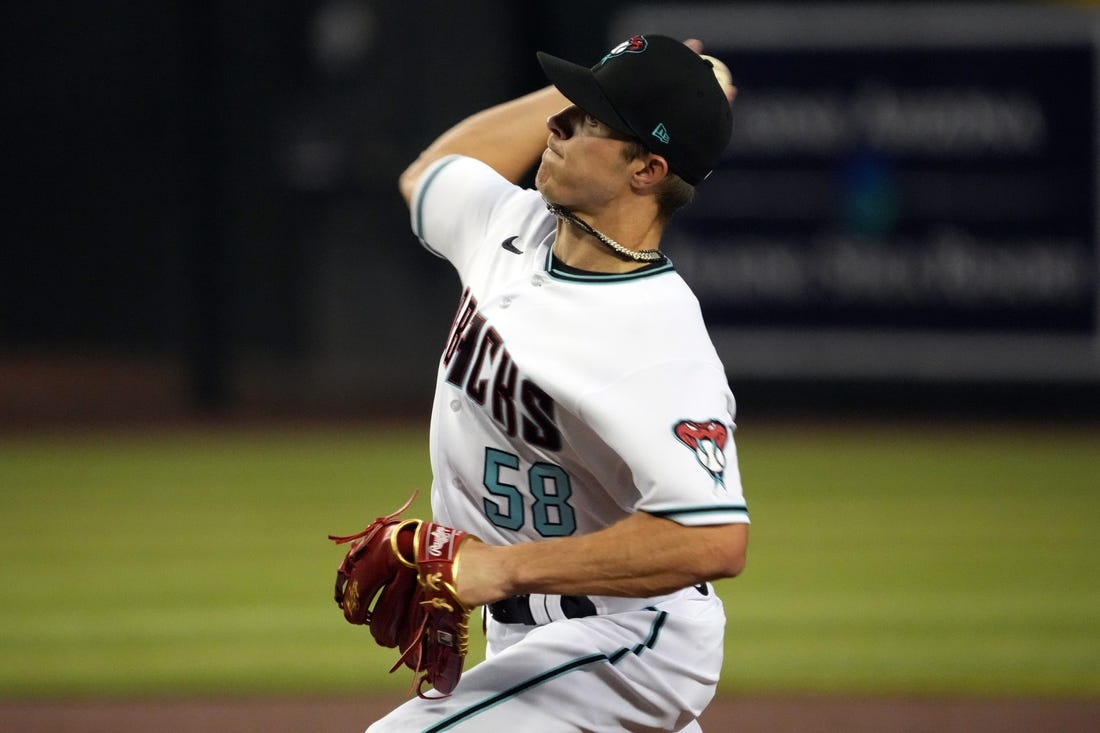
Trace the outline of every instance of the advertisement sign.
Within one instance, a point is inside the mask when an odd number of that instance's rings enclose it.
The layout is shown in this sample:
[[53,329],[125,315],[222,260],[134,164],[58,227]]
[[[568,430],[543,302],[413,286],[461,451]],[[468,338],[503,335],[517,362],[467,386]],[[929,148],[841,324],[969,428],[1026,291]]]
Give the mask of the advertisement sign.
[[650,28],[678,38],[702,37],[706,51],[728,63],[740,91],[734,106],[734,135],[720,168],[699,187],[696,203],[676,216],[666,236],[665,249],[697,293],[723,358],[732,373],[745,375],[1093,380],[1100,377],[1098,354],[1098,66],[1096,14],[1078,8],[945,5],[675,5],[628,9],[612,25],[613,38]]

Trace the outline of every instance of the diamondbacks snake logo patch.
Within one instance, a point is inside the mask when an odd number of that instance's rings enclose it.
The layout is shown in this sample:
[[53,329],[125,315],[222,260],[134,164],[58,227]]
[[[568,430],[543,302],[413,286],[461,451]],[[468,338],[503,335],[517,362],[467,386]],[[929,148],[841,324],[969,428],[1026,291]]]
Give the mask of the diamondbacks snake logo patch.
[[604,56],[598,64],[601,65],[610,59],[625,53],[643,53],[649,44],[643,35],[635,35],[627,40],[619,44]]
[[694,454],[698,462],[714,479],[716,483],[724,485],[724,472],[726,461],[724,450],[729,436],[727,428],[721,421],[711,419],[705,422],[682,420],[674,426],[673,431],[676,438]]

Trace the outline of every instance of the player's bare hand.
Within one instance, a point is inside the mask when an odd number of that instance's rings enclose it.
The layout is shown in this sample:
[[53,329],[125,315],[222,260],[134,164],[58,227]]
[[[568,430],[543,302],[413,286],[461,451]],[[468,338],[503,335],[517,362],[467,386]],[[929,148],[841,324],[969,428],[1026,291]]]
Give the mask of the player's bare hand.
[[733,82],[731,73],[728,67],[725,63],[713,56],[702,53],[703,49],[703,43],[700,39],[691,38],[684,40],[684,44],[711,63],[715,76],[722,88],[728,101],[732,103],[737,93],[737,89]]
[[499,561],[499,554],[502,548],[493,547],[472,538],[463,543],[459,556],[458,569],[455,580],[457,596],[468,609],[494,602],[509,596],[502,571],[506,564]]

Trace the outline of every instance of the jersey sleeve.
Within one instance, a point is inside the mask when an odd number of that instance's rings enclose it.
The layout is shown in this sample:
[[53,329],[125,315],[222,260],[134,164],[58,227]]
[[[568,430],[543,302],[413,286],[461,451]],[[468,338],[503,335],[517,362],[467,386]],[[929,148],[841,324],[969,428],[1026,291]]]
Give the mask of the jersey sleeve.
[[673,362],[634,372],[585,399],[584,416],[629,468],[637,496],[633,509],[661,516],[685,525],[749,523],[749,513],[743,492],[734,437],[735,404],[723,371],[708,362]]
[[505,216],[515,216],[513,209],[529,210],[531,206],[531,192],[514,185],[481,161],[460,155],[451,155],[436,161],[423,172],[414,191],[410,206],[412,232],[430,252],[451,262],[464,280],[469,264],[480,245],[484,243],[493,221]]

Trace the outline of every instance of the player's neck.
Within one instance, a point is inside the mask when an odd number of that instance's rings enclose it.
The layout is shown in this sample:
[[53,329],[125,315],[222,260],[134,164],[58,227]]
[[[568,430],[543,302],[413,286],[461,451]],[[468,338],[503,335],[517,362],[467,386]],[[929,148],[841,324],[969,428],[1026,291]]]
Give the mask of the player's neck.
[[[592,228],[612,241],[610,245],[594,234],[565,219],[559,219],[554,247],[554,255],[566,265],[591,272],[610,273],[621,273],[635,270],[652,262],[654,255],[648,253],[658,250],[662,228],[655,222],[646,230],[626,225],[614,226],[580,214],[576,215]],[[639,259],[628,253],[616,251],[615,244],[631,252],[642,252],[645,259]]]

